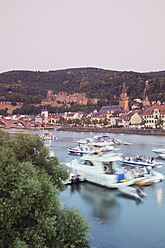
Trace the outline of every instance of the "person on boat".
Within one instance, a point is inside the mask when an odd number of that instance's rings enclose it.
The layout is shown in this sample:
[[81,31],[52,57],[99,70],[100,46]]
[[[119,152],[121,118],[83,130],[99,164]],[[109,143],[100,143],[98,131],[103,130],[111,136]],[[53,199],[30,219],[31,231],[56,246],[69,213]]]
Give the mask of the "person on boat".
[[146,162],[151,163],[151,158],[149,157],[146,161]]
[[153,163],[154,159],[153,155],[151,158],[151,163]]
[[143,161],[144,158],[141,154],[140,161]]
[[105,174],[109,174],[110,173],[110,169],[108,165],[109,164],[104,163],[104,168]]
[[141,157],[138,153],[137,158],[137,160],[141,160]]
[[135,170],[133,169],[131,170],[133,177],[135,174]]
[[146,162],[146,159],[144,155],[142,161],[142,162]]

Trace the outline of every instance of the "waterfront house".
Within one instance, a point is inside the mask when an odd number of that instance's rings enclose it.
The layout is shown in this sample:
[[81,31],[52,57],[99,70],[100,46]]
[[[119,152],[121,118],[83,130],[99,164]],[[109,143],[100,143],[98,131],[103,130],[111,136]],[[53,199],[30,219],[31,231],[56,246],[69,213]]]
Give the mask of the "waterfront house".
[[161,128],[165,129],[165,105],[154,105],[144,110],[143,115],[143,117],[144,127],[151,128]]

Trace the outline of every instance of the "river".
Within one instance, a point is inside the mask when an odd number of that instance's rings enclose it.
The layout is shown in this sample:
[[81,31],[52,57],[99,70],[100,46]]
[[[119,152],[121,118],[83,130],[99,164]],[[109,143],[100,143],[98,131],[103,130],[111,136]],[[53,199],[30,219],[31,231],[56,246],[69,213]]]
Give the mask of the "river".
[[[165,247],[165,181],[162,182],[153,184],[154,185],[145,187],[144,191],[148,196],[142,199],[140,202],[130,198],[122,196],[117,189],[113,190],[107,189],[87,183],[71,186],[67,186],[60,196],[62,203],[79,209],[81,213],[88,217],[88,221],[93,227],[88,238],[89,243],[91,247],[108,248],[127,248],[131,247],[138,248],[150,248]],[[130,145],[122,145],[118,146],[126,157],[138,154],[148,156],[156,156],[152,151],[153,148],[159,148],[165,146],[165,137],[157,136],[149,136],[125,134],[110,134],[110,136],[115,137],[126,142],[133,143]],[[85,133],[58,131],[51,131],[52,135],[58,136],[58,140],[50,141],[46,141],[54,152],[58,157],[60,162],[69,161],[77,157],[69,155],[67,150],[69,146],[73,147],[76,146],[76,140],[81,138],[92,137],[97,133]],[[154,169],[165,174],[165,165],[160,168],[156,168]],[[161,161],[164,165],[165,161],[156,158],[156,161]],[[31,131],[33,132],[42,133],[47,131]]]

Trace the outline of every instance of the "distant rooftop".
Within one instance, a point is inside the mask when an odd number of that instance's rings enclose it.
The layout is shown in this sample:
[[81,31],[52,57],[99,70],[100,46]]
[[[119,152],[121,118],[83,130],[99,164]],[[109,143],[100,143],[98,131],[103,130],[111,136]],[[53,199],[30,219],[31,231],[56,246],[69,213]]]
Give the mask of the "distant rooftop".
[[121,109],[119,105],[110,105],[108,106],[104,106],[100,109],[99,113],[107,113],[109,110],[109,112],[113,111],[113,112],[117,111],[121,111]]

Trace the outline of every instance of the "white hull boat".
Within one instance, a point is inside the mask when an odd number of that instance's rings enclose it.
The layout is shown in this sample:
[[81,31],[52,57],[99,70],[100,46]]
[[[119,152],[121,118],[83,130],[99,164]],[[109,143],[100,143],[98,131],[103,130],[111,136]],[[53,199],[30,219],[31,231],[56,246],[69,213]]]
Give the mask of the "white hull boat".
[[58,138],[52,135],[50,134],[52,133],[46,133],[42,135],[41,134],[41,138],[44,140],[57,140]]
[[132,185],[135,181],[129,178],[130,174],[131,173],[123,173],[123,168],[120,169],[117,164],[118,163],[116,162],[121,160],[121,154],[112,152],[104,155],[98,155],[90,154],[82,156],[80,160],[75,159],[70,162],[65,164],[67,166],[74,172],[72,173],[80,174],[87,181],[104,187],[111,188],[117,188],[121,185]]
[[157,155],[160,157],[160,158],[165,160],[165,153],[161,153]]
[[157,153],[155,154],[160,154],[164,153],[165,155],[165,148],[158,148],[156,149],[152,149],[152,152]]
[[130,178],[134,179],[134,183],[142,186],[147,185],[151,185],[153,183],[160,182],[164,180],[165,180],[165,176],[161,173],[154,170],[152,169],[154,168],[147,166],[149,167],[143,166],[145,167],[131,167],[127,166],[129,167],[124,167],[124,170],[130,173]]
[[155,182],[163,182],[161,181],[165,180],[165,177],[162,173],[152,170],[150,174],[153,181],[153,182],[157,183]]
[[78,155],[82,156],[83,155],[92,153],[97,152],[109,152],[114,150],[114,147],[108,143],[104,142],[102,143],[96,143],[98,144],[93,143],[82,145],[82,144],[73,148],[69,147],[68,149],[68,153],[72,155]]
[[71,173],[69,179],[63,182],[65,185],[80,184],[78,183],[84,182],[84,178],[80,175],[77,175],[73,173]]

